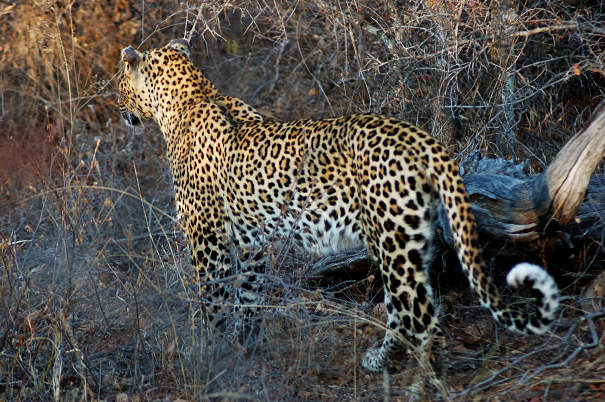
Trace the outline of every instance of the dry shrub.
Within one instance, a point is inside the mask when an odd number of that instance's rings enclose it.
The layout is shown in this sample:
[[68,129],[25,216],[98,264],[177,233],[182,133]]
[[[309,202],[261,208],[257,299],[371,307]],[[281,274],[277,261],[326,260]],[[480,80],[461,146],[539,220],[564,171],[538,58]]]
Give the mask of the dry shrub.
[[201,8],[167,2],[127,2],[121,1],[72,3],[25,1],[4,7],[0,31],[5,39],[2,57],[6,120],[19,121],[25,117],[45,126],[47,115],[71,148],[75,122],[84,122],[86,127],[103,125],[115,114],[114,82],[120,48],[131,43],[145,48],[165,43],[169,38],[182,36],[196,26],[190,38],[209,74],[224,87],[279,118],[319,117],[363,111],[395,115],[420,125],[459,150],[481,149],[499,156],[523,158],[531,155],[543,164],[579,128],[604,93],[603,32],[599,27],[604,13],[597,2],[499,2],[417,1],[401,3],[392,0],[340,2],[265,2],[251,1],[205,2]]
[[386,0],[343,2],[320,1],[271,4],[251,2],[257,7],[242,6],[241,24],[260,38],[274,42],[274,57],[260,65],[264,73],[254,99],[278,99],[275,109],[284,118],[333,115],[363,111],[395,115],[416,123],[459,150],[469,151],[478,147],[498,156],[522,158],[533,156],[544,166],[569,136],[580,128],[594,106],[602,99],[605,83],[604,52],[604,34],[599,24],[604,12],[597,4],[573,7],[569,2],[528,3],[498,2],[421,1],[404,3]]
[[[0,34],[4,39],[0,58],[2,86],[2,132],[0,138],[1,148],[26,153],[35,148],[29,145],[25,149],[12,145],[33,142],[48,143],[59,146],[54,164],[71,164],[80,162],[78,153],[85,149],[90,152],[98,138],[107,139],[107,129],[119,121],[116,117],[115,83],[120,50],[136,38],[140,41],[145,33],[141,25],[141,17],[156,28],[154,40],[166,40],[160,30],[170,28],[165,22],[170,8],[160,3],[145,7],[144,3],[133,4],[118,0],[104,2],[23,1],[4,6],[0,13]],[[19,175],[16,170],[27,166],[18,164],[12,168],[2,167],[5,171],[0,177]],[[50,155],[34,156],[44,164],[49,164]],[[27,127],[24,134],[24,121]]]
[[205,3],[192,40],[207,73],[225,91],[242,97],[268,115],[282,119],[322,117],[359,112],[383,113],[408,120],[431,132],[462,158],[477,148],[488,154],[516,160],[531,158],[533,167],[541,171],[571,135],[581,129],[594,106],[602,99],[605,80],[603,32],[599,25],[604,13],[597,2],[579,3],[562,1],[525,3],[511,2],[435,2],[429,1],[399,2],[385,0],[342,2],[323,1],[270,3],[251,1]]

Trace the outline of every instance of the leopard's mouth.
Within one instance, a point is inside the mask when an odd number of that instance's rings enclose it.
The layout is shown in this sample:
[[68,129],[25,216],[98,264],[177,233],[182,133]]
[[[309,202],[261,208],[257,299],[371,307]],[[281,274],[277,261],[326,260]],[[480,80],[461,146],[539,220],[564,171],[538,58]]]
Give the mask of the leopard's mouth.
[[133,127],[140,124],[142,122],[141,121],[138,116],[137,116],[133,114],[129,111],[124,109],[121,113],[121,115],[127,125]]

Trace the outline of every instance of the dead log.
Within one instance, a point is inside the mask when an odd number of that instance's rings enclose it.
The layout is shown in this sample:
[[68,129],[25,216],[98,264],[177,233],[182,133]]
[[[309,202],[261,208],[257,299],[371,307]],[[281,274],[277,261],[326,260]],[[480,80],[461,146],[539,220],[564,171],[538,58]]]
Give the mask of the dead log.
[[539,194],[548,192],[548,199],[540,199],[541,203],[536,207],[540,210],[552,210],[550,218],[555,220],[564,225],[568,223],[574,218],[579,207],[583,200],[591,175],[602,160],[605,153],[605,102],[601,102],[595,111],[587,128],[572,138],[559,153],[553,163],[549,166],[539,187],[536,191]]
[[[584,228],[593,231],[605,228],[603,209],[604,179],[602,175],[596,175],[591,183],[591,175],[603,158],[605,151],[605,101],[597,107],[587,127],[571,139],[563,148],[545,172],[537,176],[527,177],[518,174],[511,176],[511,169],[507,168],[508,175],[497,172],[493,173],[482,171],[466,175],[464,179],[473,204],[473,208],[480,230],[497,238],[505,238],[521,241],[528,241],[539,237],[552,222],[556,222],[558,226],[565,226],[575,219]],[[582,217],[578,217],[578,211],[583,203]],[[447,227],[442,216],[440,220],[443,227]]]
[[[473,154],[461,167],[463,172],[468,171],[463,177],[472,203],[472,208],[481,233],[494,239],[513,240],[518,244],[530,245],[533,240],[546,236],[549,230],[555,228],[560,231],[567,226],[576,234],[592,238],[600,245],[605,237],[605,175],[593,173],[605,155],[605,101],[596,108],[587,127],[569,141],[544,173],[536,176],[528,176],[523,172],[525,164],[517,165],[501,159],[489,159]],[[368,253],[363,250],[354,250],[350,252],[325,257],[319,260],[312,266],[311,271],[316,274],[323,274],[356,260],[366,258]],[[438,223],[439,238],[450,247],[454,245],[444,208],[440,209]]]

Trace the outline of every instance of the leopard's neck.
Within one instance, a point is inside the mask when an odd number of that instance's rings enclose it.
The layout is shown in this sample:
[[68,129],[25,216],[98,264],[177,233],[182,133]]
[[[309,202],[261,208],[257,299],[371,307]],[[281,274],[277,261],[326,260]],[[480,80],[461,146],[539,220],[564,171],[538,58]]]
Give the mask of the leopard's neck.
[[186,80],[177,81],[178,78],[184,76],[177,74],[173,77],[162,78],[158,78],[153,87],[153,102],[154,118],[160,127],[166,141],[169,146],[180,141],[179,136],[188,128],[183,126],[184,118],[186,114],[191,113],[191,109],[202,102],[212,99],[220,95],[218,89],[208,80],[203,75],[192,62],[187,68],[195,69]]

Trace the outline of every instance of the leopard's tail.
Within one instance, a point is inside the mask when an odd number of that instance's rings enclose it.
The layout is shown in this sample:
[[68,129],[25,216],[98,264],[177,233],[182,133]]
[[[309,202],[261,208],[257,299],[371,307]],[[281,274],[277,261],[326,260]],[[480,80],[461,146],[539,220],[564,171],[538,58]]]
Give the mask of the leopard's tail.
[[527,263],[519,263],[507,274],[507,281],[510,286],[515,288],[525,284],[530,285],[537,299],[528,312],[523,309],[510,306],[503,302],[499,292],[485,271],[485,265],[478,242],[478,233],[467,192],[457,166],[443,147],[428,135],[425,139],[425,146],[430,152],[425,160],[428,175],[446,210],[450,228],[452,232],[458,257],[472,287],[478,294],[482,305],[490,310],[495,319],[512,331],[529,334],[540,334],[546,332],[554,319],[559,303],[559,291],[552,277],[541,267]]

